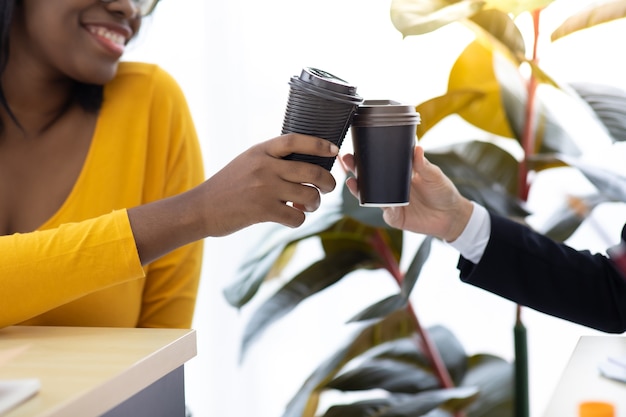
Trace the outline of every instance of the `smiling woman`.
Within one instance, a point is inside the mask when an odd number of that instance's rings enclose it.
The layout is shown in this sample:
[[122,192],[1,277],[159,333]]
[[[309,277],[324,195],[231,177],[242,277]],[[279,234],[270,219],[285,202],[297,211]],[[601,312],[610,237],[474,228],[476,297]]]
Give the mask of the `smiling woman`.
[[205,237],[227,235],[255,223],[270,221],[296,227],[304,220],[304,207],[318,207],[321,192],[329,192],[336,186],[331,174],[322,168],[282,158],[295,152],[328,157],[337,155],[337,149],[321,138],[280,136],[251,147],[210,178],[206,180],[198,138],[185,95],[173,77],[158,65],[141,62],[120,62],[120,58],[139,31],[143,17],[153,9],[157,1],[43,0],[7,0],[0,2],[0,251],[2,258],[0,265],[0,327],[18,324],[68,326],[159,327],[190,328],[195,306]]
[[[126,209],[186,191],[203,180],[203,169],[195,130],[182,93],[174,80],[156,65],[118,62],[127,44],[138,32],[141,24],[140,6],[128,1],[65,0],[57,2],[26,0],[22,2],[4,1],[3,22],[13,22],[0,32],[4,34],[2,59],[2,95],[0,153],[0,244],[4,254],[0,272],[2,298],[16,303],[6,303],[0,318],[0,324],[77,325],[172,327],[189,327],[192,317],[201,259],[201,242],[192,244],[151,263],[142,264]],[[167,164],[167,154],[181,154],[177,160]],[[181,263],[188,265],[173,272],[167,269]]]

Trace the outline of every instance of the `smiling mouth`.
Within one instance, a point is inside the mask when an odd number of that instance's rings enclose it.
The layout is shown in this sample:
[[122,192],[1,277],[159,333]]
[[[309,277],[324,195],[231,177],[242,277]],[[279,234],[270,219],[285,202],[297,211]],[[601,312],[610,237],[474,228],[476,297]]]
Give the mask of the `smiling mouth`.
[[91,33],[101,38],[103,38],[118,46],[123,47],[126,43],[126,37],[118,33],[99,26],[89,26],[88,29]]

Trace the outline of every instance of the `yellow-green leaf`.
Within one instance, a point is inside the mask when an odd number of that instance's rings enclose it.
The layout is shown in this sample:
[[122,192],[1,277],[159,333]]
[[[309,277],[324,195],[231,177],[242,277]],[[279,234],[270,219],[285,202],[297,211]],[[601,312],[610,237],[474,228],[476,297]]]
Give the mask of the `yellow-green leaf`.
[[551,35],[551,40],[553,41],[575,32],[592,27],[597,25],[626,17],[626,2],[623,0],[611,0],[598,5],[590,6],[571,16],[562,23]]
[[555,0],[486,0],[486,8],[494,8],[517,16],[522,13],[542,9],[554,1]]
[[474,89],[465,89],[461,90],[448,91],[445,95],[433,98],[416,106],[416,111],[421,115],[421,123],[417,128],[417,134],[418,138],[422,138],[428,131],[443,119],[448,116],[457,113],[474,101],[479,100],[485,93],[482,91]]
[[549,75],[535,62],[530,60],[526,62],[531,66],[532,76],[540,83],[546,84],[556,88],[560,88],[558,83]]
[[478,12],[466,23],[474,22],[477,28],[470,24],[466,24],[477,33],[476,34],[479,38],[484,37],[488,43],[502,52],[506,56],[511,56],[516,62],[520,62],[525,56],[525,42],[521,32],[511,17],[506,13],[499,10],[490,9]]
[[448,85],[448,91],[476,89],[482,92],[482,97],[478,100],[473,100],[466,106],[458,112],[461,117],[475,126],[488,132],[504,137],[514,137],[508,122],[501,100],[500,87],[493,68],[493,52],[480,42],[474,41],[468,45],[458,58],[451,70]]
[[396,29],[401,32],[404,37],[428,33],[454,22],[470,17],[484,6],[485,2],[481,0],[465,0],[454,2],[442,0],[392,0],[390,14],[392,22]]
[[273,265],[265,277],[264,281],[270,281],[274,279],[279,277],[284,269],[289,265],[293,258],[296,252],[299,241],[291,243],[287,245],[283,251],[278,257]]

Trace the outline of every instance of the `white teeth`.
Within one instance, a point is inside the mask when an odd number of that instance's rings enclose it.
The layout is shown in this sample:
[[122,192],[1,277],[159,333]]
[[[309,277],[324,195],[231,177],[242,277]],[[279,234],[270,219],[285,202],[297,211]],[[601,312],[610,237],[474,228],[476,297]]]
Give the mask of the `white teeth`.
[[113,32],[102,27],[90,27],[90,31],[98,36],[105,38],[116,44],[124,46],[125,42],[125,37],[119,33]]

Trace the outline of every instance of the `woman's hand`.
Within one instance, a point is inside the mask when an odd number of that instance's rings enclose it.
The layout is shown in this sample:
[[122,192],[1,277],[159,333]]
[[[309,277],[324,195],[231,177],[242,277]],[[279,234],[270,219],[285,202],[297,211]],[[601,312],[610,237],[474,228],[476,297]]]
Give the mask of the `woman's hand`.
[[337,146],[324,139],[298,134],[286,134],[256,145],[241,154],[210,178],[201,187],[205,206],[208,213],[209,232],[211,236],[226,235],[252,224],[264,222],[274,222],[293,227],[301,225],[305,219],[305,212],[315,211],[320,205],[320,193],[328,193],[336,187],[336,181],[329,171],[313,163],[282,159],[288,155],[294,153],[326,157],[336,157],[338,152]]
[[274,222],[293,227],[301,225],[305,219],[305,212],[312,212],[320,206],[321,194],[332,191],[336,185],[335,179],[326,169],[313,163],[282,159],[293,153],[325,157],[336,157],[338,152],[337,146],[324,139],[298,134],[286,134],[256,145],[239,155],[213,176],[198,186],[182,194],[127,210],[141,261],[145,264],[185,244],[208,237],[224,236],[254,224],[264,222]]

